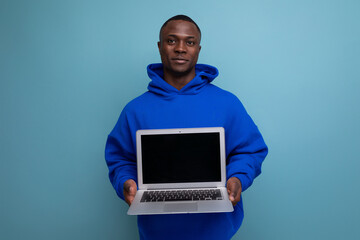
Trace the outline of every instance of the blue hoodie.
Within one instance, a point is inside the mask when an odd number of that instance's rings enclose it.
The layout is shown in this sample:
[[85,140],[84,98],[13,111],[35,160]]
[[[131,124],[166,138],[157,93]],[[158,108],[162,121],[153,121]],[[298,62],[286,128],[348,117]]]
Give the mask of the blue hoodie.
[[[203,127],[223,127],[225,131],[227,166],[227,178],[236,177],[240,179],[244,192],[261,172],[261,165],[268,151],[260,132],[236,96],[210,83],[218,76],[218,70],[214,67],[203,64],[196,64],[196,77],[185,86],[180,91],[163,80],[163,64],[150,64],[147,69],[151,81],[148,86],[148,91],[128,103],[123,110],[116,125],[108,137],[105,152],[105,156],[109,171],[109,178],[119,197],[124,199],[123,190],[123,185],[126,180],[131,179],[137,181],[136,164],[136,140],[135,136],[138,129],[153,129]],[[242,200],[235,206],[234,212],[226,213],[184,214],[160,215],[146,215],[138,216],[138,226],[141,239],[154,239],[158,240],[165,239],[230,239],[240,227],[243,219],[243,207]]]

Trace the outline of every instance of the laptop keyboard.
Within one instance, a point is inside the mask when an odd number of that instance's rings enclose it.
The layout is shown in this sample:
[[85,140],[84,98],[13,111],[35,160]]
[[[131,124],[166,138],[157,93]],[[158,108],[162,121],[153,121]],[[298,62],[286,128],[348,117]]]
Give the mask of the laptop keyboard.
[[140,202],[149,202],[172,201],[186,201],[217,200],[223,200],[220,189],[207,189],[205,190],[201,189],[197,189],[195,190],[153,190],[145,191]]

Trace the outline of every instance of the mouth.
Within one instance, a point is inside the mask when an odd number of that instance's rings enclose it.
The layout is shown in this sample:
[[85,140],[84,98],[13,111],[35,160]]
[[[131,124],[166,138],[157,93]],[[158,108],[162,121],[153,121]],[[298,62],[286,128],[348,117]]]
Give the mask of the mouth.
[[187,59],[179,58],[173,58],[172,61],[174,61],[174,62],[179,64],[183,64],[189,61]]

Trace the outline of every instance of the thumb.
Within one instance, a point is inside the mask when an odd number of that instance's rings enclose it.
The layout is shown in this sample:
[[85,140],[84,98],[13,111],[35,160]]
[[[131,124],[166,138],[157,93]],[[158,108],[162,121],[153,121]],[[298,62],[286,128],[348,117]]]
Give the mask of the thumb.
[[136,187],[136,183],[132,180],[130,180],[126,182],[124,186],[124,189],[128,194],[135,195],[137,189]]
[[128,189],[129,194],[134,195],[135,195],[136,191],[136,187],[135,187],[132,185],[130,185]]
[[237,196],[238,188],[237,188],[235,183],[231,181],[229,181],[227,188],[228,189],[229,199],[232,201],[234,201],[236,196]]

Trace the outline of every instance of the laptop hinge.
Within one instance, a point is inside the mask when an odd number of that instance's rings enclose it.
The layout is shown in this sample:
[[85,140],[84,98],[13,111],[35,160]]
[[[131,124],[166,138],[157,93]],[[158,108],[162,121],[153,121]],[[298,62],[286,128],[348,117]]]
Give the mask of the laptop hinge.
[[210,187],[191,187],[175,188],[154,188],[140,189],[143,190],[170,190],[185,189],[202,189],[206,188],[204,189],[215,188],[219,188],[217,187],[214,186]]

